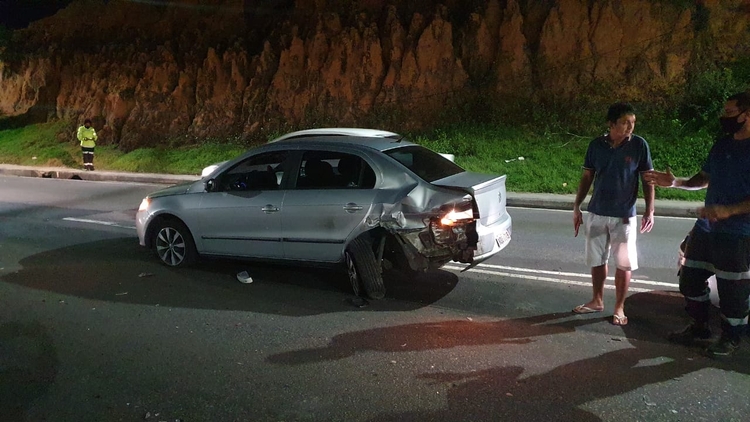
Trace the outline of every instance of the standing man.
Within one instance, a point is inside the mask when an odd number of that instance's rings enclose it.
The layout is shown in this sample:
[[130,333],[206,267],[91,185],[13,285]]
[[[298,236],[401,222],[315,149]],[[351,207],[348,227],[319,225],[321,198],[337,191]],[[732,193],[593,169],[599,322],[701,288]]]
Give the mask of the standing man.
[[712,357],[730,356],[739,348],[741,336],[747,329],[750,299],[750,164],[750,93],[744,92],[730,96],[727,100],[720,120],[724,136],[715,142],[701,171],[689,178],[675,178],[669,169],[665,172],[650,171],[644,177],[650,184],[688,190],[707,188],[704,207],[698,210],[699,217],[686,244],[685,261],[680,273],[680,290],[686,300],[686,310],[693,322],[683,330],[669,334],[669,340],[689,346],[698,340],[707,340],[712,336],[709,327],[710,292],[707,281],[710,276],[716,275],[722,320],[721,324],[722,334],[719,340],[708,346],[706,353]]
[[[616,299],[612,321],[613,325],[626,325],[628,321],[624,308],[632,271],[638,268],[636,241],[637,228],[636,206],[640,178],[643,173],[653,169],[649,146],[643,138],[633,134],[636,119],[634,107],[627,103],[615,103],[608,108],[609,133],[593,140],[588,147],[574,205],[573,216],[575,237],[583,223],[586,237],[586,262],[591,268],[593,296],[590,301],[573,309],[574,313],[584,314],[604,311],[603,290],[608,271],[607,263],[612,249],[616,266],[615,279]],[[648,232],[653,228],[654,198],[654,187],[644,182],[643,189],[646,207],[640,228],[641,233]],[[593,193],[584,219],[580,208],[593,182]]]
[[80,142],[85,170],[90,171],[94,170],[93,160],[94,158],[94,153],[97,137],[95,130],[91,125],[92,124],[91,119],[86,118],[84,122],[84,125],[80,126],[77,131],[77,138]]

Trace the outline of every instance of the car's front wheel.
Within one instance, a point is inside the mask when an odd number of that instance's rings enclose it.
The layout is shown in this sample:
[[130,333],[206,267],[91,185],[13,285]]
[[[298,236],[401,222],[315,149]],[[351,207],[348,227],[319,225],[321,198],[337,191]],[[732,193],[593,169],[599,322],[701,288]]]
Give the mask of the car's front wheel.
[[368,297],[372,299],[382,299],[385,295],[385,289],[381,271],[371,245],[364,237],[357,237],[350,243],[345,252],[345,258],[349,279],[355,294],[359,296],[359,287],[361,282]]
[[153,244],[156,255],[165,265],[172,267],[183,267],[188,266],[195,261],[197,254],[195,245],[191,234],[188,228],[180,221],[168,219],[163,219],[156,223],[155,235]]

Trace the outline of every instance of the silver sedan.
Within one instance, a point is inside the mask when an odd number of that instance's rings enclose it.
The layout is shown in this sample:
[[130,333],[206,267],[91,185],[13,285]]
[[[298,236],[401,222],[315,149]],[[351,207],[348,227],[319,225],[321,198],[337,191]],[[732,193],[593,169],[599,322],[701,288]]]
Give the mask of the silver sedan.
[[451,261],[474,265],[494,255],[507,246],[511,237],[511,218],[506,210],[505,176],[479,174],[466,171],[444,156],[406,140],[396,133],[367,129],[330,128],[294,132],[251,150],[236,158],[207,168],[200,180],[170,187],[150,194],[142,201],[135,219],[140,244],[153,249],[164,264],[175,267],[190,265],[200,256],[218,256],[306,264],[345,264],[355,293],[362,287],[369,298],[378,299],[385,295],[382,274],[383,267],[394,267],[408,273],[438,268]]

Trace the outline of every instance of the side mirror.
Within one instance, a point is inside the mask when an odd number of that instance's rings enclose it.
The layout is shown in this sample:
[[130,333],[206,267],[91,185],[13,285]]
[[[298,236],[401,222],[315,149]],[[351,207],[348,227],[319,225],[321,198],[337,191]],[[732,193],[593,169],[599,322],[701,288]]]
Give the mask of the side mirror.
[[216,183],[215,179],[210,179],[205,182],[205,190],[208,192],[213,192],[216,188]]

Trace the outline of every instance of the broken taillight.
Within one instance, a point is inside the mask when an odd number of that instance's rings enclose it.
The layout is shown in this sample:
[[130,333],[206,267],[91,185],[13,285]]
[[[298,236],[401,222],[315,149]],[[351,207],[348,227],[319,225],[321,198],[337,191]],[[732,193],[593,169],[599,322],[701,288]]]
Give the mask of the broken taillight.
[[440,223],[445,226],[453,226],[457,224],[472,222],[473,218],[473,212],[471,209],[460,211],[454,209],[451,210],[441,218]]

